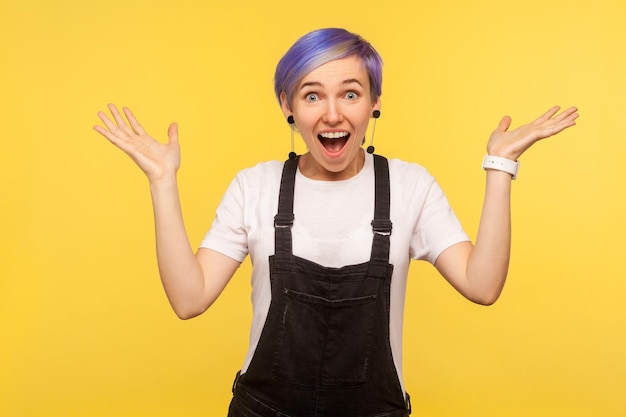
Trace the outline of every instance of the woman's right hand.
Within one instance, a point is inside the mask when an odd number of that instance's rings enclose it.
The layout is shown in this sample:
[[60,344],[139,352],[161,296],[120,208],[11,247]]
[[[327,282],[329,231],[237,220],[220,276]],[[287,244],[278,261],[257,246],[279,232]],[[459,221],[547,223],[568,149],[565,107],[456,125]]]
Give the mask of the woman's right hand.
[[180,149],[178,141],[178,127],[176,123],[169,125],[168,134],[169,141],[165,143],[159,142],[147,134],[140,124],[128,108],[122,108],[128,122],[122,116],[115,105],[109,103],[108,107],[113,117],[113,121],[103,112],[97,112],[105,127],[94,125],[94,129],[105,137],[112,143],[130,156],[146,175],[151,183],[174,178],[180,166]]

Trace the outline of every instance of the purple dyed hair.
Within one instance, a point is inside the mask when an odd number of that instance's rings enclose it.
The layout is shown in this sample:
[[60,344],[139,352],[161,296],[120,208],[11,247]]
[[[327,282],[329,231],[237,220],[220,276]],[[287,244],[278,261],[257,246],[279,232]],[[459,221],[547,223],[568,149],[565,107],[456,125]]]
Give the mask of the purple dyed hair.
[[299,38],[281,59],[277,65],[274,80],[275,93],[280,103],[280,96],[283,90],[286,94],[287,105],[291,109],[292,97],[295,89],[304,76],[313,70],[328,62],[354,55],[362,60],[369,76],[372,100],[376,101],[382,93],[382,60],[380,56],[370,43],[358,35],[341,28],[326,28],[313,31]]

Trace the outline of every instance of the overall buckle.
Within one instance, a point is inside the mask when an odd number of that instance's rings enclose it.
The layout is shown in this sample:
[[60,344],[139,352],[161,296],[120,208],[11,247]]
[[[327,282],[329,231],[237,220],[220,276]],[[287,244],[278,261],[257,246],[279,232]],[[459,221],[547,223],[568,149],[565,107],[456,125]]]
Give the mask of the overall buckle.
[[295,217],[293,213],[289,214],[277,214],[274,218],[274,226],[280,228],[285,228],[290,227],[293,225],[294,217]]
[[378,220],[374,219],[371,223],[373,230],[374,233],[385,236],[390,236],[392,232],[392,222],[389,220]]

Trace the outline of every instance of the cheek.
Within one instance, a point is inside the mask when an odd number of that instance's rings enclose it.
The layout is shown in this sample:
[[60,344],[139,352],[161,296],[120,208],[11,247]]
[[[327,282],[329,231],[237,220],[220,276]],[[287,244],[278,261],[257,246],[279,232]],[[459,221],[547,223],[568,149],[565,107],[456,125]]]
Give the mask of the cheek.
[[294,116],[296,121],[296,126],[302,131],[311,130],[315,125],[318,119],[317,115],[310,111],[301,111],[299,112],[294,112]]
[[371,118],[373,110],[368,106],[358,106],[360,107],[351,113],[351,117],[355,124],[358,124],[359,126],[363,125],[367,126]]
[[370,122],[370,118],[369,115],[365,116],[366,117],[361,116],[361,118],[358,122],[359,128],[360,129],[364,132],[366,131],[368,126]]
[[300,133],[303,137],[307,137],[312,135],[313,133],[312,132],[315,126],[315,123],[310,120],[304,119],[303,119],[299,121],[298,129]]

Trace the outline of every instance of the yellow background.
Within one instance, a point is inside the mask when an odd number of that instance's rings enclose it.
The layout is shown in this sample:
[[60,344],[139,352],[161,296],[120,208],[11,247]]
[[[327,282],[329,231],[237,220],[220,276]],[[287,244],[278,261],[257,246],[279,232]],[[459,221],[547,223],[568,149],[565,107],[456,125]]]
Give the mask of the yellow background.
[[191,242],[200,243],[222,194],[235,172],[258,161],[287,157],[290,133],[271,90],[275,62],[300,35],[318,27],[341,26],[361,34],[375,45],[385,60],[382,115],[376,129],[377,152],[423,164],[437,177],[469,234],[475,236],[485,182],[480,165],[488,136],[504,114],[511,114],[514,126],[530,121],[553,105],[580,107],[579,125],[535,147],[522,157],[520,177],[513,185],[513,255],[508,284],[494,307],[478,307],[463,299],[425,262],[412,265],[405,323],[405,379],[417,416],[626,416],[626,289],[624,264],[626,146],[623,109],[626,96],[626,4],[620,0],[344,1],[166,1],[4,0],[0,16],[0,134],[0,416],[225,416],[234,372],[241,366],[247,345],[249,318],[249,263],[245,263],[211,311],[191,321],[179,321],[170,310],[160,285],[155,264],[151,210],[147,181],[129,159],[91,129],[107,102],[130,106],[151,134],[162,139],[171,120],[179,122],[184,162],[178,179]]

